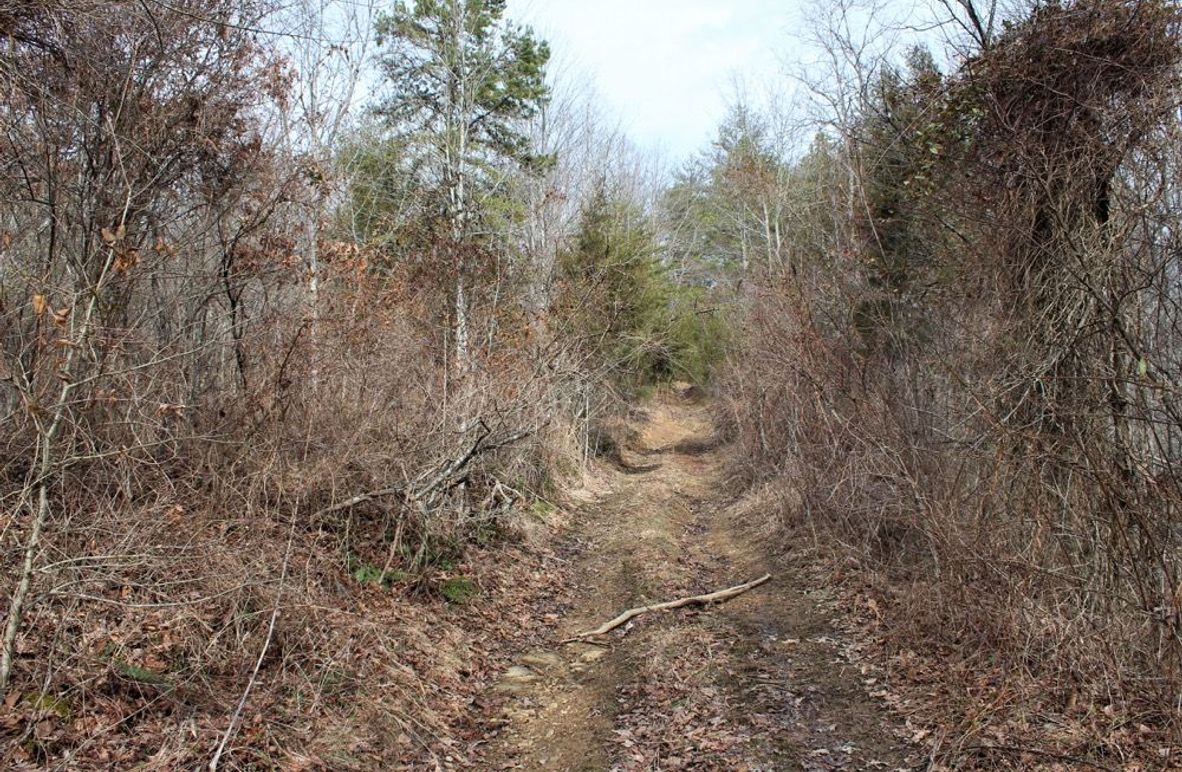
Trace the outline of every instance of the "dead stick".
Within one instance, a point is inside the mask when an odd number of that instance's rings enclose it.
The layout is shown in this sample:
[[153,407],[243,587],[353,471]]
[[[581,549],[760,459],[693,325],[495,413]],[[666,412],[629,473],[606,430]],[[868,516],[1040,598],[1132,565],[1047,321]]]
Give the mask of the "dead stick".
[[251,692],[256,684],[260,670],[273,640],[280,612],[284,586],[288,573],[295,533],[297,519],[293,517],[281,570],[281,574],[267,633],[250,678],[227,727],[208,766],[209,772],[218,772],[220,760],[225,752],[229,741],[237,730],[238,724]]
[[577,634],[559,643],[566,644],[585,641],[586,639],[604,635],[616,629],[637,617],[650,612],[669,610],[695,605],[706,605],[728,601],[762,585],[771,580],[772,576],[768,574],[751,582],[709,594],[684,598],[651,606],[644,606],[630,609],[593,630]]
[[320,517],[330,514],[381,498],[402,494],[405,490],[405,486],[398,486],[361,494],[355,496],[343,502],[338,503],[325,508],[315,513],[312,518],[314,520]]

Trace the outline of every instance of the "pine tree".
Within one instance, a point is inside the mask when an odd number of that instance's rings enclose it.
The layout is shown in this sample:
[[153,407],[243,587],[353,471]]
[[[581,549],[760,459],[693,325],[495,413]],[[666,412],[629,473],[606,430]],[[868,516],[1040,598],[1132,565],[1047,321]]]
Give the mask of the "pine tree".
[[467,257],[474,241],[484,236],[477,197],[494,195],[505,164],[530,166],[541,160],[533,156],[522,123],[536,115],[549,95],[544,72],[550,56],[548,44],[536,38],[531,30],[505,20],[505,0],[416,0],[413,4],[398,2],[378,20],[377,31],[383,48],[382,71],[393,92],[378,107],[388,129],[425,160],[427,190],[439,197],[436,206],[450,236],[454,285],[453,328],[457,369],[464,371],[470,368],[467,284],[473,266]]

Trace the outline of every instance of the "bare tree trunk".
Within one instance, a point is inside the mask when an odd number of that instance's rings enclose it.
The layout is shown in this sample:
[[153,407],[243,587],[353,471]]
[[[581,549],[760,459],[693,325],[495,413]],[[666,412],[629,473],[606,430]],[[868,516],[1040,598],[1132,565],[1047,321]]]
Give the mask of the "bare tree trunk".
[[454,74],[452,130],[455,136],[448,139],[454,146],[454,154],[451,158],[453,247],[460,250],[456,267],[457,272],[454,308],[455,318],[455,365],[457,373],[462,376],[471,370],[468,294],[466,284],[467,258],[463,251],[467,235],[468,208],[466,178],[466,164],[468,148],[469,115],[466,49],[463,38],[466,21],[464,3],[457,3],[455,38],[458,58],[457,70]]
[[[290,10],[293,33],[287,41],[297,68],[295,115],[290,117],[287,110],[281,111],[283,134],[293,159],[307,153],[315,173],[302,214],[306,243],[303,250],[308,279],[307,291],[308,319],[311,360],[309,381],[314,394],[320,381],[321,289],[324,277],[320,248],[331,191],[341,182],[331,170],[335,167],[331,156],[354,108],[353,102],[371,41],[376,0],[342,4],[334,0],[299,0]],[[326,39],[343,36],[354,38],[348,45],[326,45]]]
[[320,329],[320,296],[321,274],[319,244],[324,205],[322,196],[317,191],[315,201],[308,214],[306,258],[309,272],[308,289],[308,316],[310,347],[310,370],[309,374],[310,384],[313,393],[317,392],[320,378],[319,367]]
[[455,366],[457,373],[462,375],[470,369],[470,353],[468,307],[465,284],[465,278],[461,269],[457,276],[454,303]]

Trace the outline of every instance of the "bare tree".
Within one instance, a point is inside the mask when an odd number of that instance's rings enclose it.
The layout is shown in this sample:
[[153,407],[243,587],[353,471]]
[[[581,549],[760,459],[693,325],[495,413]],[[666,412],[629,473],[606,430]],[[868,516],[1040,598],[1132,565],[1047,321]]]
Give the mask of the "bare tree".
[[360,90],[370,73],[377,0],[344,1],[340,0],[298,0],[284,8],[275,20],[286,31],[281,41],[291,67],[291,96],[280,105],[281,135],[285,150],[300,173],[306,192],[300,206],[300,236],[307,277],[309,326],[313,363],[311,379],[314,386],[318,380],[316,369],[321,308],[320,289],[323,281],[321,247],[332,204],[350,189],[350,164],[337,158],[345,133],[354,127],[356,116],[365,108]]

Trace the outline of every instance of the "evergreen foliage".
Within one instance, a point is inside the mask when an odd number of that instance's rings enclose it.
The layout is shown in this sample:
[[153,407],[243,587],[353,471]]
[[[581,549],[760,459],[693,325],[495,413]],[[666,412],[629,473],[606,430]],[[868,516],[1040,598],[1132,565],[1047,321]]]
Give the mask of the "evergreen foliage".
[[535,116],[549,94],[544,73],[551,54],[549,47],[529,30],[505,20],[505,0],[416,0],[412,4],[400,1],[377,21],[378,40],[385,50],[381,60],[382,73],[393,91],[377,108],[389,131],[421,159],[419,181],[439,193],[438,210],[467,237],[466,219],[478,219],[479,211],[472,207],[473,187],[480,188],[483,196],[493,195],[498,187],[498,171],[506,162],[531,166],[544,162],[532,150],[521,123]]
[[571,333],[581,335],[596,357],[610,366],[623,384],[637,386],[675,379],[703,382],[710,378],[711,368],[720,356],[723,325],[717,313],[703,307],[705,288],[679,284],[662,258],[653,225],[639,207],[600,189],[584,209],[573,247],[563,256],[562,267],[567,286]]

